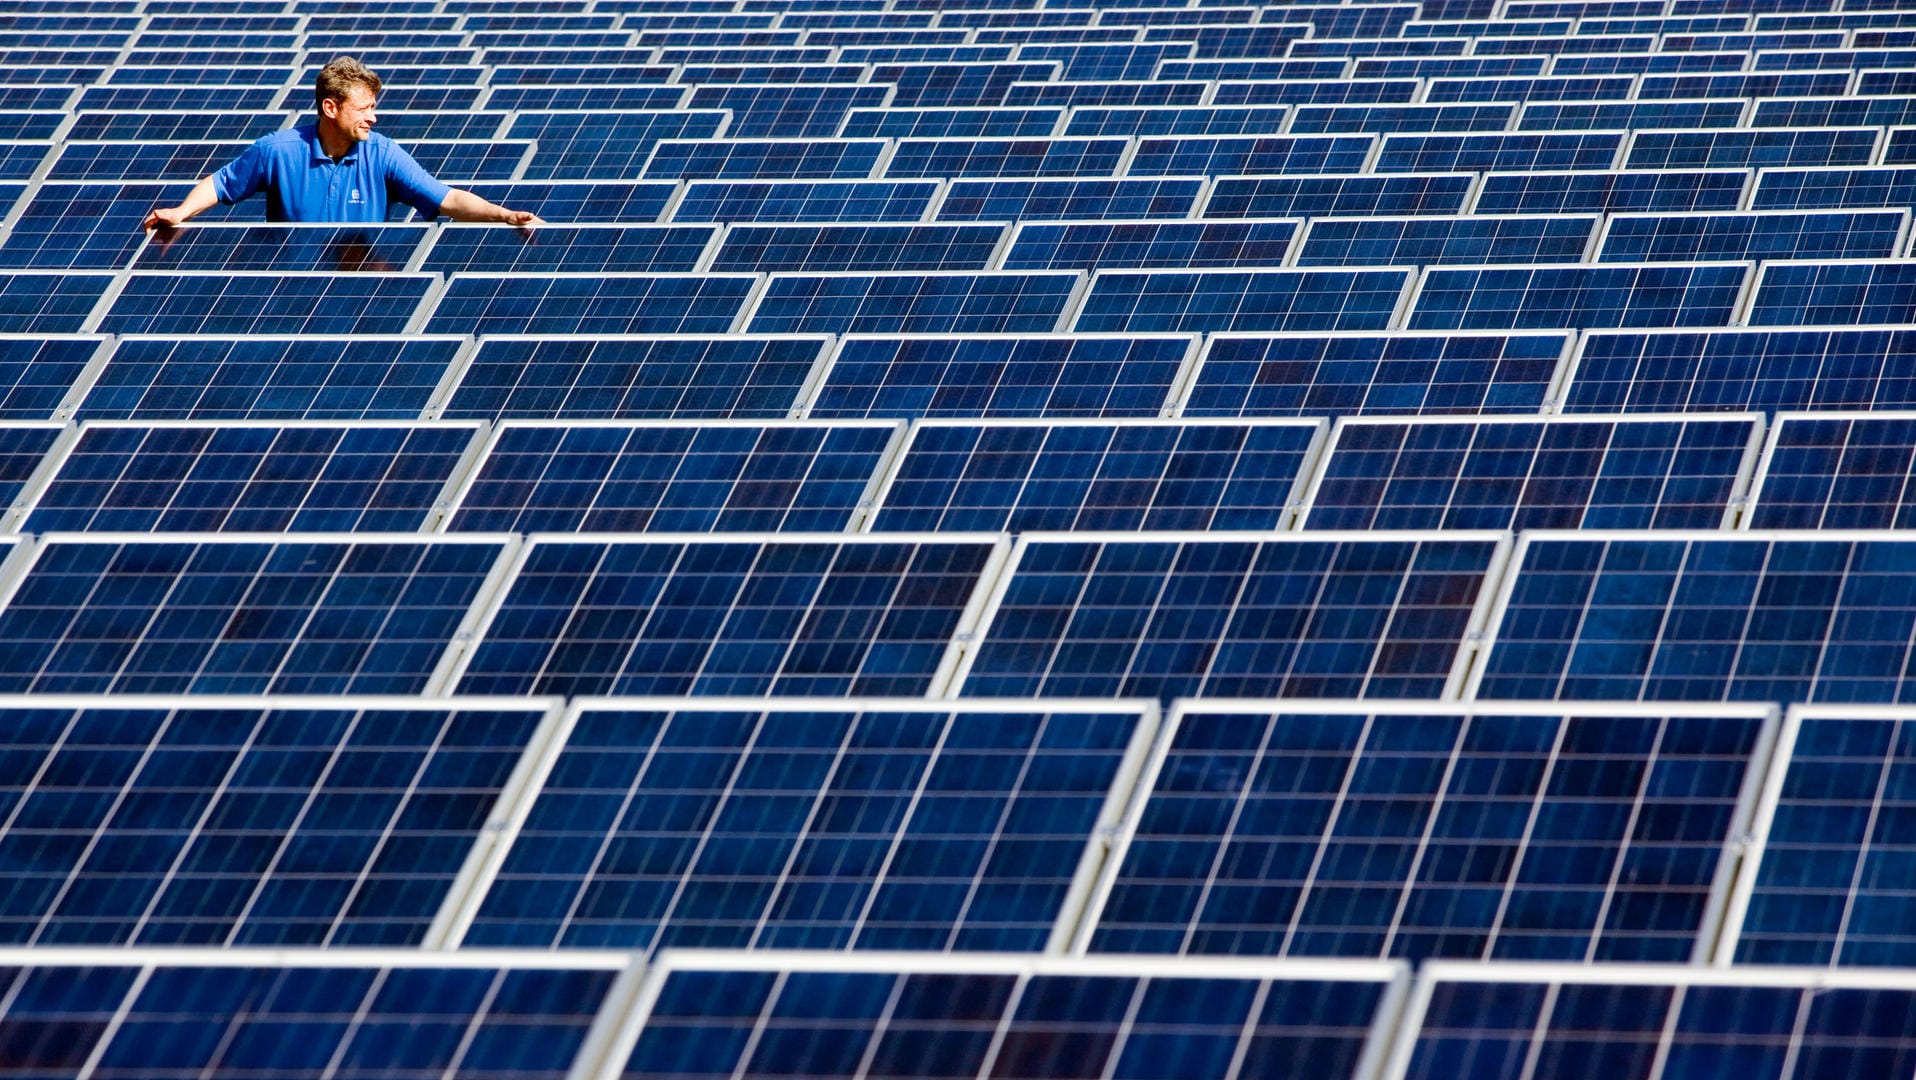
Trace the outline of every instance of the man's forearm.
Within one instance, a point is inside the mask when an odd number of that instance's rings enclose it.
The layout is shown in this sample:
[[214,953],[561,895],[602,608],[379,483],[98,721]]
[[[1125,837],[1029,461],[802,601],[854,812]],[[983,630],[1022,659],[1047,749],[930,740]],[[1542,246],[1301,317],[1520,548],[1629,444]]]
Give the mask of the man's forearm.
[[144,227],[176,226],[219,203],[213,176],[209,175],[201,179],[181,202],[174,207],[157,209],[150,213],[144,223]]
[[440,211],[455,220],[473,222],[493,222],[523,226],[538,221],[535,215],[525,211],[514,211],[494,204],[470,192],[460,189],[451,189],[441,204]]

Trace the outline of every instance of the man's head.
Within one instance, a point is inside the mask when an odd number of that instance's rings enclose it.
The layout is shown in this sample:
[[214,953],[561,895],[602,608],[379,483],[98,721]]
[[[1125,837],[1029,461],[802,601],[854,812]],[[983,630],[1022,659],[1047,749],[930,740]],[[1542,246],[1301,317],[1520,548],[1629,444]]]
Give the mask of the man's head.
[[375,104],[382,85],[378,76],[354,57],[340,56],[327,63],[318,74],[315,86],[316,102],[322,121],[328,121],[342,134],[356,142],[369,138],[376,119]]

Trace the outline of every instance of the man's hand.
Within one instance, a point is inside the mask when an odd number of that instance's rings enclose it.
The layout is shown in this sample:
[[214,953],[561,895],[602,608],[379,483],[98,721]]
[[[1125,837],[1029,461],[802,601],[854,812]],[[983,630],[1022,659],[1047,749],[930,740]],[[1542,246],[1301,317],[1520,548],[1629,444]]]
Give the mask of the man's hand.
[[218,203],[213,176],[207,176],[198,181],[181,203],[176,206],[152,209],[143,221],[143,228],[147,230],[174,228]]
[[156,208],[149,212],[143,222],[143,228],[147,230],[158,228],[173,228],[183,223],[189,216],[182,207],[172,207],[170,208]]
[[534,226],[546,223],[531,211],[504,210],[504,223],[511,225],[520,229],[529,231]]

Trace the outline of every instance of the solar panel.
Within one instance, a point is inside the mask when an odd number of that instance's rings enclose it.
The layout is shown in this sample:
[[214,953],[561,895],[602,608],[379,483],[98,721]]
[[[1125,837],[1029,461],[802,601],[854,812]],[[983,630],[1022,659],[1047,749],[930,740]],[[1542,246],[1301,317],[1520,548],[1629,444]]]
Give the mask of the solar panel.
[[1898,701],[1906,696],[1900,665],[1882,659],[1907,653],[1913,617],[1904,593],[1912,551],[1895,538],[1821,533],[1776,533],[1711,536],[1699,533],[1665,533],[1654,538],[1618,533],[1573,538],[1531,533],[1515,558],[1500,606],[1502,616],[1476,689],[1482,698],[1572,698],[1618,700]]
[[1599,261],[1697,261],[1711,259],[1774,260],[1778,259],[1890,257],[1901,249],[1908,211],[1866,211],[1807,213],[1782,212],[1697,215],[1612,215],[1597,255]]
[[[1347,75],[1350,62],[1343,59],[1217,59],[1207,58],[1196,60],[1167,60],[1160,66],[1160,75],[1170,79],[1243,80],[1337,80]],[[1279,39],[1281,44],[1292,39],[1288,34]]]
[[102,332],[120,334],[392,334],[404,331],[437,279],[433,275],[389,273],[338,274],[332,271],[272,271],[232,272],[177,270],[139,270],[128,275],[98,324]]
[[1439,263],[1527,263],[1580,260],[1590,247],[1601,219],[1594,217],[1554,217],[1512,215],[1496,217],[1407,217],[1313,218],[1309,223],[1293,266],[1420,265]]
[[1008,106],[1037,105],[1079,106],[1162,105],[1196,105],[1213,85],[1207,80],[1153,80],[1149,81],[1063,81],[1014,82],[1008,89],[1001,104]]
[[1910,286],[1916,281],[1916,263],[1849,261],[1814,263],[1767,263],[1760,269],[1746,320],[1751,325],[1874,325],[1916,321],[1916,294]]
[[886,177],[1090,177],[1115,175],[1130,144],[1126,138],[1059,138],[1029,139],[900,139],[883,169]]
[[285,1075],[361,1077],[440,1069],[480,1078],[534,1077],[549,1080],[564,1076],[618,972],[616,963],[596,957],[567,963],[478,953],[470,959],[421,961],[403,954],[377,953],[340,963],[302,957],[286,960],[207,949],[171,951],[141,949],[117,955],[49,955],[15,950],[6,976],[9,1023],[31,1065],[72,1072],[84,1066],[103,1080],[149,1075],[159,1049],[182,1070],[209,1076],[251,1071],[260,1060]]
[[1400,268],[1354,269],[1207,271],[1193,272],[1097,270],[1073,325],[1076,330],[1094,332],[1170,332],[1383,330],[1389,327],[1415,277],[1415,272]]
[[969,106],[996,106],[1005,104],[1011,84],[1022,81],[1046,81],[1061,77],[1060,65],[1055,60],[1030,63],[942,64],[913,64],[879,65],[870,69],[868,82],[895,84],[896,92],[891,104],[902,107]]
[[1468,171],[1503,171],[1601,169],[1615,166],[1627,135],[1621,132],[1528,132],[1516,133],[1424,134],[1385,134],[1373,168],[1379,172]]
[[446,274],[477,272],[569,273],[595,272],[604,274],[689,272],[698,267],[706,250],[718,240],[718,230],[708,226],[619,225],[601,224],[557,226],[545,225],[529,231],[502,229],[494,225],[455,223],[438,229],[419,269]]
[[715,532],[844,531],[867,502],[876,476],[899,432],[897,424],[879,422],[824,424],[745,422],[691,424],[654,422],[599,423],[512,421],[495,426],[484,455],[452,497],[448,529],[523,532]]
[[1355,172],[1365,169],[1375,140],[1368,135],[1245,136],[1162,136],[1141,138],[1125,173],[1130,176],[1241,175],[1268,174],[1317,174]]
[[1473,186],[1473,178],[1465,174],[1440,173],[1416,175],[1278,176],[1222,177],[1215,179],[1201,213],[1206,218],[1361,215],[1365,214],[1461,214]]
[[991,423],[927,420],[913,426],[898,462],[875,499],[871,531],[963,530],[1018,533],[1037,530],[1129,530],[1276,529],[1286,525],[1299,498],[1302,473],[1315,462],[1324,427],[1317,421],[996,421]]
[[1478,213],[1621,213],[1639,211],[1692,212],[1739,210],[1750,174],[1740,169],[1682,171],[1619,171],[1505,172],[1485,174],[1472,209]]
[[619,334],[721,334],[731,329],[757,282],[750,275],[549,273],[545,274],[459,274],[450,279],[425,322],[424,332],[456,334],[548,333]]
[[1139,222],[1099,221],[1021,224],[1015,228],[1001,264],[1004,269],[1094,269],[1099,268],[1280,266],[1300,223],[1294,220],[1241,220],[1225,222]]
[[1916,452],[1907,414],[1885,411],[1779,416],[1764,460],[1759,469],[1748,522],[1752,528],[1901,528],[1907,516],[1904,506],[1912,452]]
[[443,337],[313,337],[126,337],[118,340],[77,408],[77,419],[200,420],[417,419],[460,348],[461,339]]
[[[61,144],[47,177],[57,180],[119,181],[198,180],[239,155],[249,144],[241,142],[149,143],[74,141]],[[46,144],[0,144],[0,179],[24,179],[46,154]],[[29,156],[33,164],[20,171]]]
[[0,274],[0,322],[12,333],[56,334],[82,331],[113,279],[112,274],[69,273],[23,270]]
[[490,109],[511,111],[534,110],[642,111],[669,110],[681,107],[688,88],[678,85],[532,85],[494,86],[485,96],[485,106]]
[[39,541],[0,613],[0,689],[29,693],[420,693],[434,687],[436,669],[506,545],[496,538],[426,541],[391,538],[329,539],[325,533],[296,541],[259,533],[159,540],[127,534],[54,534]]
[[950,181],[943,200],[936,205],[938,220],[1029,220],[1180,218],[1190,216],[1207,183],[1201,176],[1172,178],[1076,179],[955,179]]
[[280,532],[418,531],[427,523],[478,437],[470,424],[419,425],[358,421],[353,424],[138,424],[108,421],[88,423],[60,457],[54,472],[25,501],[25,531],[218,532]]
[[1434,132],[1501,131],[1509,128],[1517,107],[1512,103],[1478,104],[1393,104],[1351,104],[1303,105],[1298,108],[1289,130],[1293,132]]
[[[421,140],[457,140],[492,141],[507,127],[511,115],[505,111],[491,111],[485,112],[420,110],[407,112],[395,111],[381,114],[378,126],[384,134],[411,147]],[[446,169],[463,167],[457,159],[447,159]],[[458,175],[474,176],[473,166],[463,166],[467,171]]]
[[1766,709],[1662,710],[1386,703],[1219,704],[1185,702],[1174,708],[1144,780],[1146,795],[1128,815],[1079,942],[1095,953],[1491,959],[1678,963],[1707,958],[1736,862],[1734,845],[1748,825],[1753,794],[1776,723]]
[[1399,415],[1537,413],[1547,400],[1572,343],[1569,333],[1333,335],[1311,334],[1218,334],[1207,337],[1204,354],[1174,412],[1183,416]]
[[1074,107],[1063,134],[1077,136],[1208,135],[1274,134],[1282,130],[1290,110],[1283,105],[1255,105],[1251,106],[1210,106],[1200,107],[1128,106]]
[[[1447,73],[1429,78],[1423,100],[1430,102],[1463,102],[1600,101],[1632,98],[1637,79],[1630,75],[1593,74],[1505,75],[1474,76],[1465,70],[1452,77]],[[1523,67],[1535,66],[1516,58],[1503,58],[1498,66],[1509,67],[1514,59]],[[1708,96],[1700,93],[1680,96],[1687,97]],[[1462,60],[1445,62],[1449,64],[1466,63]]]
[[776,952],[738,958],[715,952],[668,956],[655,973],[653,1004],[620,1045],[628,1080],[687,1076],[763,1075],[768,1069],[789,1068],[813,1075],[849,1075],[868,1063],[873,1075],[1001,1075],[1053,1080],[1075,1075],[1149,1076],[1170,1069],[1190,1080],[1220,1080],[1226,1076],[1290,1074],[1335,1077],[1359,1075],[1375,1059],[1365,1052],[1374,1017],[1388,1014],[1395,971],[1382,965],[1261,963],[1255,967],[1222,968],[1035,958],[897,959],[881,968]]
[[882,106],[892,91],[884,85],[749,85],[703,86],[693,89],[689,107],[728,110],[733,116],[725,131],[730,138],[826,138],[834,136],[853,108]]
[[1352,529],[1714,528],[1728,523],[1732,506],[1740,504],[1762,436],[1760,419],[1744,416],[1688,419],[1630,418],[1479,419],[1463,417],[1409,421],[1346,418],[1335,430],[1326,459],[1304,501],[1303,528]]
[[[1846,71],[1771,73],[1739,72],[1648,74],[1643,76],[1635,96],[1642,99],[1665,98],[1713,98],[1808,97],[1841,96],[1849,91],[1850,74]],[[1871,89],[1859,82],[1856,92],[1860,94],[1891,93],[1895,91]]]
[[[1756,101],[1748,126],[1797,128],[1816,127],[1892,127],[1909,123],[1916,115],[1916,104],[1903,97],[1793,98],[1767,99]],[[1737,126],[1732,121],[1715,126]]]
[[850,110],[835,135],[848,138],[880,137],[885,138],[1038,138],[1050,135],[1060,126],[1065,110],[1057,107],[1033,107],[1029,108],[947,108],[913,109],[874,108]]
[[6,753],[24,769],[8,787],[15,811],[0,830],[0,843],[13,853],[8,902],[0,910],[0,938],[14,945],[403,946],[425,942],[436,913],[546,710],[545,704],[472,701],[408,706],[388,701],[267,699],[248,702],[100,698],[15,698],[4,705]]
[[1423,273],[1406,326],[1415,329],[1561,329],[1727,325],[1733,317],[1747,267],[1743,264],[1667,264],[1466,268],[1433,267]]
[[715,272],[984,270],[992,263],[1006,228],[1000,225],[932,224],[902,224],[764,225],[742,224],[728,228],[709,268]]
[[1417,98],[1422,89],[1418,79],[1345,79],[1328,81],[1304,79],[1295,80],[1247,81],[1222,80],[1216,83],[1212,105],[1227,105],[1289,103],[1344,104],[1390,102],[1407,103]]
[[1624,166],[1633,169],[1724,167],[1747,169],[1756,168],[1859,165],[1873,165],[1877,132],[1874,128],[1801,128],[1671,131],[1640,131],[1633,136]]
[[1477,627],[1487,578],[1503,555],[1495,535],[1462,533],[1396,538],[1275,534],[1026,534],[987,603],[985,619],[956,683],[966,697],[1088,696],[1353,697],[1439,697],[1456,682],[1462,640]]
[[1840,167],[1781,170],[1765,169],[1758,171],[1750,205],[1752,210],[1783,209],[1809,210],[1847,208],[1892,207],[1916,205],[1916,168],[1906,167],[1861,169]]
[[1189,336],[1160,335],[1120,336],[1075,334],[1067,336],[845,336],[830,359],[803,414],[816,419],[955,417],[1150,417],[1159,415],[1195,344]]
[[514,118],[508,137],[533,141],[538,147],[520,177],[531,180],[578,179],[630,180],[638,177],[658,141],[676,137],[710,138],[720,133],[728,118],[722,111],[643,111],[521,112]]
[[[1023,704],[981,707],[901,702],[866,707],[823,701],[777,708],[659,702],[574,710],[562,743],[540,763],[548,779],[532,793],[525,823],[505,838],[462,944],[641,949],[704,947],[1038,951],[1054,940],[1061,913],[1096,864],[1088,840],[1117,817],[1112,785],[1136,766],[1152,726],[1133,702],[1051,709]],[[577,852],[557,867],[554,851]]]
[[883,140],[768,140],[665,139],[656,144],[641,173],[645,178],[762,180],[777,179],[855,179],[872,177],[888,144]]
[[404,270],[429,233],[425,225],[237,224],[209,223],[154,231],[131,263],[138,270],[205,271],[335,271],[347,273],[392,273]]
[[463,184],[464,189],[502,206],[532,209],[547,221],[571,223],[627,223],[659,220],[674,196],[678,185],[671,181],[635,182],[593,181],[589,182],[477,181]]
[[1766,972],[1748,969],[1610,969],[1585,965],[1524,970],[1444,963],[1428,969],[1406,1016],[1388,1075],[1411,1080],[1452,1076],[1461,1068],[1482,1076],[1517,1077],[1533,1064],[1537,1075],[1561,1075],[1588,1069],[1664,1080],[1703,1075],[1838,1075],[1854,1071],[1898,1073],[1910,1065],[1911,1052],[1900,1036],[1913,1001],[1905,981],[1848,973]]
[[1705,333],[1592,333],[1585,336],[1565,396],[1564,411],[1682,411],[1840,409],[1896,409],[1916,407],[1916,386],[1893,360],[1913,344],[1896,328],[1803,330],[1785,329],[1722,330]]
[[927,272],[915,274],[775,274],[770,277],[744,329],[753,333],[1041,333],[1053,330],[1080,286],[1082,276],[1073,272],[974,273],[958,272]]
[[990,564],[1004,555],[997,538],[950,534],[938,538],[787,534],[762,540],[679,537],[587,539],[563,534],[534,537],[516,566],[457,675],[460,693],[740,695],[929,695],[947,678],[951,639],[967,622],[971,594]]
[[1559,131],[1569,129],[1602,130],[1660,128],[1727,128],[1739,126],[1746,103],[1739,99],[1721,100],[1683,100],[1596,102],[1538,102],[1525,104],[1518,127],[1524,130]]
[[838,221],[921,221],[941,188],[938,181],[797,181],[691,181],[672,212],[674,222],[707,221]]
[[481,342],[444,408],[443,416],[483,419],[780,418],[790,414],[828,339],[819,336],[774,338],[673,336],[668,338],[491,338]]

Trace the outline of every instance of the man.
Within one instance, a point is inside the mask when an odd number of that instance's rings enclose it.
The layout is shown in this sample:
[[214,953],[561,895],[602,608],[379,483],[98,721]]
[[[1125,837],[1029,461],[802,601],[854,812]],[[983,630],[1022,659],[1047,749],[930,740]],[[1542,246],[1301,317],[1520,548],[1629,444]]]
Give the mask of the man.
[[318,114],[316,122],[261,137],[234,161],[198,182],[178,206],[153,209],[143,222],[146,229],[175,227],[218,203],[235,203],[264,189],[268,195],[267,219],[278,222],[378,222],[386,220],[389,193],[429,217],[440,212],[459,221],[498,222],[526,228],[541,221],[531,212],[505,209],[466,191],[440,183],[392,140],[374,132],[376,99],[383,85],[378,76],[354,58],[341,56],[329,62],[318,74],[315,91]]

